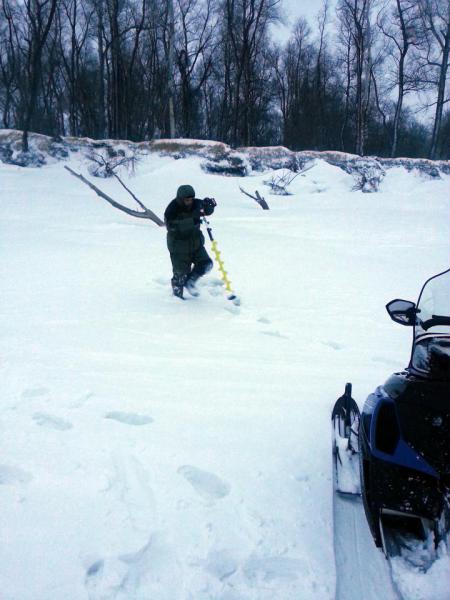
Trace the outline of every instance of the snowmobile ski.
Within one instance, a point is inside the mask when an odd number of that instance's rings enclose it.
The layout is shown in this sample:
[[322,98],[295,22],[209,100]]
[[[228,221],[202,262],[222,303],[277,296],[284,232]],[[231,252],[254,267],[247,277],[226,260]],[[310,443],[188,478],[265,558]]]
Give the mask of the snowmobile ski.
[[351,383],[347,383],[345,387],[345,393],[336,402],[332,414],[333,456],[334,486],[335,490],[341,494],[360,495],[359,457],[359,450],[358,435],[360,415],[359,409],[351,394],[352,387]]

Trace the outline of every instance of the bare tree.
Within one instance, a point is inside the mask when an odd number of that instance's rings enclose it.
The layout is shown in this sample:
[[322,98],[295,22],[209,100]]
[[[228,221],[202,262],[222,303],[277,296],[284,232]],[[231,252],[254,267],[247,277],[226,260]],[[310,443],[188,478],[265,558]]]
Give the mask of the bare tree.
[[330,0],[323,0],[322,8],[318,15],[317,22],[319,34],[319,42],[316,62],[315,85],[315,95],[317,99],[317,124],[318,138],[322,139],[326,136],[325,127],[325,90],[327,82],[326,79],[327,74],[326,63],[326,28],[328,23],[330,7]]
[[340,0],[338,4],[338,16],[341,30],[345,36],[348,61],[348,76],[354,80],[355,100],[355,149],[357,154],[364,155],[367,121],[367,114],[370,102],[372,58],[372,37],[371,12],[376,0]]
[[101,139],[106,136],[106,102],[105,81],[106,77],[105,52],[105,38],[104,15],[105,8],[104,5],[105,0],[94,0],[93,4],[96,12],[97,22],[97,40],[98,62],[99,67],[97,76],[98,94],[98,111],[99,115],[98,124],[98,133]]
[[418,22],[417,4],[415,0],[395,0],[395,4],[389,12],[386,9],[378,15],[377,24],[388,42],[389,52],[395,67],[394,73],[388,73],[390,80],[387,87],[388,96],[393,89],[397,88],[397,93],[392,128],[391,157],[395,157],[397,153],[400,126],[405,96],[410,92],[416,89],[414,71],[414,63],[408,64],[407,59],[411,49],[418,46],[417,32]]
[[[294,25],[290,39],[282,46],[271,39],[270,24],[276,21],[281,0],[73,0],[0,0],[0,121],[4,127],[23,129],[26,148],[29,129],[52,135],[82,135],[140,140],[177,135],[221,140],[234,146],[284,144],[293,149],[340,149],[360,153],[398,154],[400,148],[416,155],[426,154],[424,126],[420,125],[405,104],[406,96],[424,87],[435,108],[430,156],[449,151],[443,142],[447,94],[450,34],[448,0],[337,0],[339,42],[333,47],[328,42],[328,17],[332,0],[324,0],[313,31],[303,19]],[[375,11],[383,4],[375,24]],[[413,64],[422,65],[417,74]]]
[[434,81],[437,91],[433,128],[429,153],[429,158],[435,159],[439,151],[443,112],[444,106],[449,100],[446,96],[450,50],[450,2],[446,0],[418,0],[419,8],[424,31],[427,48],[426,65],[437,75]]
[[61,70],[68,96],[68,119],[70,135],[76,136],[80,135],[80,115],[82,111],[81,84],[81,65],[82,53],[85,49],[90,28],[90,24],[94,10],[77,0],[61,0],[57,16],[59,28],[59,54],[62,66]]
[[196,123],[198,125],[199,117],[197,112],[196,99],[199,99],[199,93],[211,73],[213,62],[213,53],[217,45],[214,41],[214,36],[216,32],[218,15],[214,14],[215,4],[214,0],[177,0],[177,21],[179,25],[176,43],[176,58],[180,79],[180,88],[181,130],[184,137],[191,137]]
[[42,68],[41,59],[43,51],[55,13],[57,4],[57,0],[25,0],[24,5],[25,10],[24,15],[26,25],[26,36],[25,41],[27,48],[26,83],[26,96],[24,99],[25,111],[24,109],[23,123],[22,148],[24,152],[28,152],[28,135],[36,108],[38,96],[38,91]]
[[255,111],[255,84],[258,79],[258,69],[261,58],[268,45],[268,25],[277,19],[280,0],[224,0],[226,36],[229,43],[229,59],[232,60],[233,66],[229,83],[229,98],[232,102],[232,130],[231,139],[234,144],[250,145],[253,140],[253,132],[252,128]]
[[346,148],[345,142],[350,116],[351,97],[352,87],[352,59],[353,49],[351,30],[349,24],[348,13],[342,10],[339,16],[338,45],[339,51],[338,66],[343,70],[345,74],[343,78],[344,106],[342,122],[340,129],[340,150],[345,152]]
[[174,138],[176,134],[175,131],[175,110],[174,105],[175,101],[174,80],[174,63],[175,41],[175,33],[174,0],[167,0],[168,12],[168,31],[169,33],[167,42],[167,66],[168,88],[169,115],[170,131],[170,138]]
[[311,39],[311,31],[305,19],[300,18],[295,25],[293,32],[280,59],[276,65],[277,85],[278,94],[282,101],[283,129],[283,143],[288,146],[297,147],[296,143],[303,137],[304,131],[302,126],[306,118],[309,83],[314,66],[314,54]]
[[13,27],[14,12],[8,0],[2,0],[2,5],[1,9],[4,20],[1,25],[0,34],[0,70],[4,93],[4,99],[2,109],[2,119],[4,128],[9,128],[11,121],[11,112],[14,101],[14,95],[16,87],[17,65],[17,51],[14,38],[14,25]]

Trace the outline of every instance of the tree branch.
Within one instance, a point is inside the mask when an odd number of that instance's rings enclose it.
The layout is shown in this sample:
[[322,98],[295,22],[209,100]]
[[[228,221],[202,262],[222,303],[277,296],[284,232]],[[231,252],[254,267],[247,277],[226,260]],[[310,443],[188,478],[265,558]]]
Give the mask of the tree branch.
[[70,167],[66,166],[64,168],[90,188],[99,196],[105,200],[114,207],[122,211],[131,216],[151,220],[159,226],[164,226],[164,222],[152,211],[144,206],[132,193],[132,195],[141,207],[143,207],[144,211],[136,211],[120,204],[114,200],[89,181],[82,175],[73,171]]
[[148,210],[145,206],[135,195],[124,183],[118,175],[113,171],[112,173],[113,175],[119,182],[122,186],[132,197],[136,202],[144,211],[148,211]]
[[252,195],[248,193],[241,187],[240,186],[240,191],[247,196],[253,199],[265,210],[269,210],[269,207],[266,201],[263,197],[261,197],[258,191],[255,192],[255,196]]

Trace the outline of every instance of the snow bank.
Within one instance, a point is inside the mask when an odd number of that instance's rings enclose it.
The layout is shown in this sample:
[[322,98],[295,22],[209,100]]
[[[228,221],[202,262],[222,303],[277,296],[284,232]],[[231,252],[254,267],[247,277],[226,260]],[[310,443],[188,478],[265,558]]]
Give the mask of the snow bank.
[[[308,151],[294,152],[282,146],[274,147],[245,147],[234,149],[224,143],[208,140],[182,139],[162,139],[138,143],[122,140],[93,140],[89,138],[60,137],[53,138],[39,134],[30,133],[30,151],[25,155],[21,150],[21,132],[14,130],[0,130],[0,160],[8,164],[37,167],[67,159],[78,152],[90,158],[97,156],[109,161],[119,160],[127,158],[139,160],[148,155],[170,156],[174,159],[184,159],[191,156],[196,156],[204,159],[200,165],[205,172],[239,177],[270,170],[287,169],[296,172],[301,171],[313,161],[319,159],[338,167],[354,177],[354,189],[366,192],[377,192],[386,174],[386,169],[403,167],[408,171],[416,171],[432,179],[440,178],[441,173],[450,174],[450,161],[432,161],[424,159],[397,158],[391,159],[359,156],[337,151]],[[90,171],[92,175],[104,177],[109,174],[102,168],[98,168],[95,163]]]

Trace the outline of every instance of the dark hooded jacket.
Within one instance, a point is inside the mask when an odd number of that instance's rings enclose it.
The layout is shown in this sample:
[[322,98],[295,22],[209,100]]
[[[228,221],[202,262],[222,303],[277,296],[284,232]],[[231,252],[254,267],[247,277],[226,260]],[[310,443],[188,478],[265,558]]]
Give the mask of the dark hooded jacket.
[[165,223],[168,231],[167,237],[168,247],[170,252],[176,251],[177,247],[181,251],[196,250],[205,243],[204,237],[200,229],[201,218],[202,214],[209,215],[213,214],[214,208],[211,204],[195,197],[192,204],[189,208],[185,206],[183,200],[179,198],[176,198],[170,202],[165,211],[164,216]]

